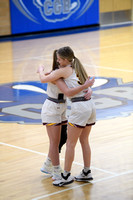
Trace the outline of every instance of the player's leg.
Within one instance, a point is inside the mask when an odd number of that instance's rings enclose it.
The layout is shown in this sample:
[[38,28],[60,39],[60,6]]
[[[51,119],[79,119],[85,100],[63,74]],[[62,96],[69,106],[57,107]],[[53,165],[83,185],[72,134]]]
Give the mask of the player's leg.
[[69,171],[70,173],[71,169],[72,163],[74,159],[75,151],[75,147],[78,139],[82,131],[82,128],[80,128],[68,125],[67,139],[66,148],[65,157],[65,161],[64,170]]
[[72,163],[74,159],[75,151],[75,147],[78,139],[82,131],[82,128],[80,128],[68,125],[67,140],[66,147],[65,158],[64,171],[61,175],[61,179],[53,182],[53,185],[57,186],[61,186],[69,184],[73,182],[74,181],[74,177],[71,176],[71,169]]
[[84,163],[84,167],[81,173],[77,176],[74,178],[78,181],[86,181],[94,179],[92,177],[92,176],[90,168],[91,160],[91,150],[89,142],[89,137],[91,130],[91,126],[86,126],[83,130],[80,136],[80,141],[82,149]]
[[61,126],[50,126],[48,125],[46,126],[49,139],[49,149],[48,156],[41,169],[42,172],[50,174],[52,174],[53,176],[54,168],[57,168],[57,172],[58,170],[60,175],[61,171],[59,157],[59,144],[60,138]]
[[60,164],[59,157],[59,152],[58,148],[60,140],[61,128],[60,124],[59,126],[47,126],[49,125],[46,126],[49,139],[50,144],[49,145],[49,150],[48,157],[50,157],[52,161],[52,164],[55,166]]
[[89,167],[90,167],[91,157],[91,150],[89,142],[89,136],[91,131],[91,127],[93,126],[86,126],[82,131],[82,132],[79,139],[80,139],[80,141],[82,149],[84,164],[84,166]]

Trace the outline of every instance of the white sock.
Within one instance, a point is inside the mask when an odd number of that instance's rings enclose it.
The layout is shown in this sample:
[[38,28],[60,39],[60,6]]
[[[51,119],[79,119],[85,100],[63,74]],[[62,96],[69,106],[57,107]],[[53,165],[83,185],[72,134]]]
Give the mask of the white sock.
[[48,165],[52,164],[52,162],[50,158],[48,157],[47,156],[45,163],[46,161],[47,166]]
[[54,166],[54,171],[59,171],[61,169],[60,165],[56,165],[58,166]]
[[64,170],[63,175],[66,176],[71,172],[69,171]]
[[84,172],[88,172],[90,169],[90,167],[84,167]]

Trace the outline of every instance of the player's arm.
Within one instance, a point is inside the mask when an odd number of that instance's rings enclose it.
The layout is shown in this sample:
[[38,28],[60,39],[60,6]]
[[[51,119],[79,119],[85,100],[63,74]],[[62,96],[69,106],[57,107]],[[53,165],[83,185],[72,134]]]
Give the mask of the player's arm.
[[44,71],[44,67],[43,66],[39,66],[38,71],[37,69],[37,73],[39,73],[39,76],[41,83],[53,82],[57,80],[58,80],[58,79],[63,77],[64,73],[65,70],[61,68],[62,69],[59,69],[55,70],[48,74],[45,74]]
[[90,76],[83,85],[80,85],[74,88],[68,88],[68,87],[64,81],[63,79],[60,79],[56,81],[56,84],[59,89],[67,96],[70,97],[75,95],[85,89],[93,85],[94,81],[94,78],[90,80]]

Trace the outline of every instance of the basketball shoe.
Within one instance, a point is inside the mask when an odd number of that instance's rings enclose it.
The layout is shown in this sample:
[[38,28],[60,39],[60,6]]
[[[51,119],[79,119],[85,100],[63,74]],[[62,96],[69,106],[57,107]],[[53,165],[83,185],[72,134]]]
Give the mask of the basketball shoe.
[[52,178],[53,180],[57,180],[61,179],[61,174],[63,171],[60,166],[58,169],[54,169],[52,174]]
[[60,179],[53,182],[53,185],[56,186],[62,187],[62,186],[70,184],[74,182],[74,177],[72,177],[70,173],[66,176],[65,177],[63,173],[61,173],[61,178]]
[[40,171],[47,174],[51,174],[52,176],[53,171],[53,167],[52,163],[47,164],[45,161],[43,165],[40,169]]
[[93,180],[91,172],[91,170],[89,170],[86,172],[85,173],[84,168],[81,173],[75,177],[73,178],[77,181],[88,181]]

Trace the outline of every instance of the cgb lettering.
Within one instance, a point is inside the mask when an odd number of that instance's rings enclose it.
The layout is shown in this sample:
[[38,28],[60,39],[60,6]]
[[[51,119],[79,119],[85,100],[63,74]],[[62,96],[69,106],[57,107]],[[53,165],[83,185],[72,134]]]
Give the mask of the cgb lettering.
[[50,0],[46,0],[44,3],[44,14],[47,16],[49,16],[53,14],[58,15],[62,14],[66,14],[70,12],[70,8],[71,2],[70,0],[56,0],[52,1]]

